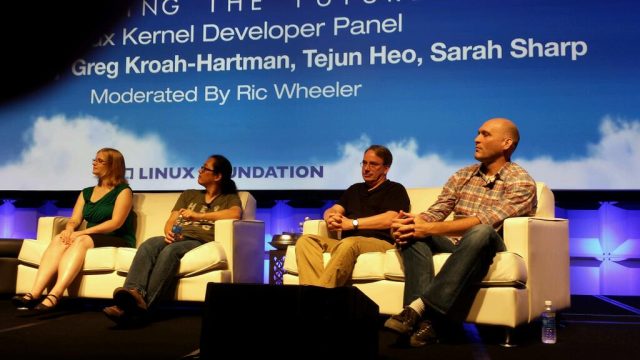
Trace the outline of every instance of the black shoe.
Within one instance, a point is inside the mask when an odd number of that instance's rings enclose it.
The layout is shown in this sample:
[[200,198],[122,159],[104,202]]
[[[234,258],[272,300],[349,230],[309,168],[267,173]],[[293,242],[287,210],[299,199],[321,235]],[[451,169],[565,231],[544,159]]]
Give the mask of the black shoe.
[[420,347],[429,344],[438,342],[438,338],[435,331],[432,323],[428,320],[423,320],[419,325],[417,329],[411,336],[409,340],[409,344],[413,347]]
[[[33,310],[39,313],[47,313],[53,311],[56,307],[58,305],[59,299],[56,295],[52,294],[48,294],[37,306],[35,306]],[[47,301],[52,304],[50,305],[45,305],[44,302]]]
[[13,296],[11,300],[13,305],[16,306],[17,309],[22,310],[32,309],[40,302],[40,298],[35,298],[31,293],[27,293],[23,295],[17,295]]
[[397,332],[401,334],[407,335],[412,332],[416,324],[421,317],[417,312],[407,305],[400,313],[392,316],[384,322],[384,326],[389,329]]

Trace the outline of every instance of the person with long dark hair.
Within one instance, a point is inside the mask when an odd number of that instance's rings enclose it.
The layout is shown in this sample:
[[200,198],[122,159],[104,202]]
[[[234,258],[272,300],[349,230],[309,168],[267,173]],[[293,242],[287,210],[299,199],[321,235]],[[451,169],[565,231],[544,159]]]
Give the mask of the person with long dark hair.
[[[132,191],[124,177],[125,163],[123,155],[117,150],[110,148],[103,148],[98,151],[92,162],[93,175],[98,179],[97,185],[83,189],[77,199],[71,217],[62,231],[52,239],[43,255],[31,292],[13,297],[12,302],[20,309],[32,309],[39,312],[49,311],[55,308],[64,292],[82,269],[87,250],[96,247],[114,246],[119,247],[135,247],[135,231],[132,207]],[[46,296],[41,296],[57,273],[57,278],[54,286],[48,290]],[[86,228],[81,229],[80,225],[86,220]]]
[[[164,226],[164,236],[153,237],[143,242],[137,250],[123,286],[114,290],[115,305],[102,309],[106,316],[120,325],[145,318],[146,313],[162,297],[173,282],[180,266],[180,259],[189,251],[207,242],[214,241],[214,231],[215,221],[221,219],[240,219],[242,215],[241,201],[237,193],[235,182],[231,179],[232,167],[228,159],[221,155],[211,155],[199,169],[198,183],[203,186],[204,190],[186,190],[181,194]],[[181,233],[175,233],[173,226],[181,217]]]

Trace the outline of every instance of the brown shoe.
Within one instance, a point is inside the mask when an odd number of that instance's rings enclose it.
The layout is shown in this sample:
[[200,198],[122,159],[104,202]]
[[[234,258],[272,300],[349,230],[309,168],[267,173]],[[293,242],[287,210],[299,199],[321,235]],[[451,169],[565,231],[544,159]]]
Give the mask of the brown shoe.
[[384,322],[384,326],[389,329],[397,332],[404,335],[409,335],[413,330],[416,324],[421,317],[418,313],[409,306],[406,306],[400,313],[392,316]]
[[106,307],[103,309],[103,313],[111,320],[118,324],[122,323],[125,318],[125,312],[119,307],[115,305],[114,306]]
[[114,290],[114,299],[117,306],[121,309],[126,312],[147,312],[148,307],[144,298],[140,292],[136,289],[128,289],[121,287]]
[[427,320],[423,320],[419,325],[416,331],[410,336],[409,342],[412,347],[420,347],[429,344],[438,342],[437,336],[431,321]]

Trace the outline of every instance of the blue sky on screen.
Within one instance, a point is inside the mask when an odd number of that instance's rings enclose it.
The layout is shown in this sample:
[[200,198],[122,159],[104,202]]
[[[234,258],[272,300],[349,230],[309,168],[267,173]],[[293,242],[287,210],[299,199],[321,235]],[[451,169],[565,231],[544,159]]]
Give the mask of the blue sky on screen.
[[[201,2],[183,2],[179,15],[134,17],[114,30],[120,40],[123,29],[183,29],[195,24],[196,33],[204,23],[237,28],[264,24],[328,23],[321,36],[309,39],[242,41],[158,45],[105,47],[83,57],[88,61],[122,61],[127,55],[156,60],[179,56],[191,59],[198,54],[263,56],[287,53],[296,64],[296,70],[266,70],[161,74],[119,74],[114,80],[101,76],[75,76],[69,71],[33,97],[0,107],[0,129],[6,141],[0,154],[0,189],[77,188],[91,182],[89,160],[100,146],[121,148],[132,168],[198,166],[210,153],[225,153],[236,166],[255,167],[284,166],[324,166],[324,178],[237,179],[240,186],[247,189],[338,189],[360,180],[358,164],[364,148],[372,143],[389,144],[396,158],[390,176],[408,186],[438,186],[458,167],[473,162],[473,139],[478,127],[489,117],[504,116],[516,121],[523,136],[515,158],[539,179],[558,189],[638,189],[637,179],[640,174],[640,113],[639,108],[640,58],[638,49],[640,4],[630,1],[379,1],[369,6],[357,1],[321,8],[303,0],[301,9],[295,9],[295,1],[262,1],[262,10],[227,13],[218,8],[214,14],[195,6]],[[229,100],[224,106],[201,100],[196,103],[160,104],[90,104],[90,89],[108,89],[112,91],[203,88],[208,85],[232,90],[241,85],[267,88],[296,82],[305,85],[362,84],[358,96],[341,98],[276,100],[272,90],[267,100]],[[306,68],[302,49],[314,49],[368,53],[371,46],[413,50],[424,60],[421,64],[375,65],[364,64],[332,69]],[[330,29],[334,18],[365,19],[397,18],[402,13],[403,31],[386,34],[332,36]],[[513,58],[511,40],[528,38],[537,43],[563,42],[586,43],[589,49],[582,57],[560,56]],[[459,61],[434,61],[431,45],[439,42],[450,46],[488,46],[489,42],[502,46],[502,58]],[[141,189],[179,189],[196,185],[192,178],[168,181],[133,179],[131,184]],[[43,167],[63,175],[49,184],[30,183],[29,174]]]

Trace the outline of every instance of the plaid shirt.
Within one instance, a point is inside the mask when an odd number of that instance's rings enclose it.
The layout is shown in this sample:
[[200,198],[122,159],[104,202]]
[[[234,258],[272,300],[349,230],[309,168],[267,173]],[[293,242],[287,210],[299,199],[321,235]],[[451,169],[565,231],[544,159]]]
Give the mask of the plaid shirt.
[[530,175],[521,167],[515,163],[507,162],[492,179],[488,177],[480,171],[480,164],[476,164],[463,168],[450,177],[435,203],[427,210],[419,215],[426,221],[431,222],[443,221],[452,212],[457,216],[476,216],[482,224],[492,225],[496,230],[500,229],[504,220],[509,217],[522,216],[534,216],[537,207],[536,184]]

